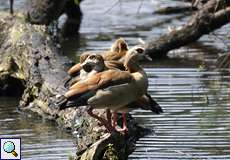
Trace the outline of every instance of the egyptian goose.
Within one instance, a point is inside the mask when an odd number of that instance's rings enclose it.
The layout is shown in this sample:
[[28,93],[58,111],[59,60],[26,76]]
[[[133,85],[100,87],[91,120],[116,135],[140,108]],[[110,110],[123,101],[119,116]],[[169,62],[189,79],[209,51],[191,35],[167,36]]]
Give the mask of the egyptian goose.
[[[59,103],[61,109],[69,107],[76,106],[87,105],[91,107],[88,112],[91,116],[97,119],[103,124],[104,124],[109,131],[112,131],[114,128],[111,124],[106,122],[106,120],[92,113],[93,108],[104,108],[111,109],[117,111],[123,110],[130,107],[131,105],[134,110],[134,104],[139,104],[138,108],[142,105],[141,101],[135,102],[135,100],[140,99],[146,99],[141,97],[147,92],[148,82],[147,77],[145,73],[142,69],[137,63],[138,52],[140,52],[140,48],[138,49],[135,48],[128,51],[124,64],[129,71],[109,70],[95,74],[73,85],[70,89],[65,95],[64,99]],[[158,104],[149,96],[146,102],[153,105],[145,109],[150,109],[158,113],[162,111]],[[67,103],[67,101],[72,101],[72,103]]]

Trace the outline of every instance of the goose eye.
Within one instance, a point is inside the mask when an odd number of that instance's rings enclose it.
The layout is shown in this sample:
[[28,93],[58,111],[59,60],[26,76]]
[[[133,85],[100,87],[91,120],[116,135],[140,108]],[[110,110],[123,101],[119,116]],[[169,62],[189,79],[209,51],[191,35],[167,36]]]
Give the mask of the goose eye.
[[92,55],[88,58],[91,59],[96,59],[96,56],[94,55]]
[[142,48],[138,48],[135,50],[139,53],[144,53],[144,49]]

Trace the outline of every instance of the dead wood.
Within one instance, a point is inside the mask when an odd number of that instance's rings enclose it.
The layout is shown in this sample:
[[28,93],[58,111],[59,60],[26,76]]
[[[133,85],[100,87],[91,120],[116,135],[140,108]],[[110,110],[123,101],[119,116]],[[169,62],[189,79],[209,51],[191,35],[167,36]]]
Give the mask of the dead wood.
[[179,14],[186,13],[196,11],[197,9],[196,7],[188,6],[177,6],[173,7],[169,7],[161,8],[155,11],[154,13],[159,14],[174,14],[181,13]]
[[203,7],[203,8],[196,12],[190,19],[187,23],[187,24],[170,32],[165,34],[158,38],[151,41],[145,45],[146,51],[146,53],[150,55],[152,57],[162,57],[166,56],[168,51],[172,50],[188,44],[197,40],[202,36],[211,32],[215,30],[228,23],[229,23],[230,19],[230,3],[229,1],[221,0],[209,0]]

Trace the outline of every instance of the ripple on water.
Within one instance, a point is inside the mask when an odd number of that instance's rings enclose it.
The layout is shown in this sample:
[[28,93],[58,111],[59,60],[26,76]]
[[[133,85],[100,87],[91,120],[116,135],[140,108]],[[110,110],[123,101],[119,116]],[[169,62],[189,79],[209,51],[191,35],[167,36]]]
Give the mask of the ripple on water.
[[166,68],[160,69],[156,68],[154,69],[145,69],[148,73],[150,81],[150,90],[152,97],[154,97],[164,109],[165,113],[161,115],[153,115],[151,112],[138,110],[132,112],[133,117],[142,125],[153,130],[153,133],[139,139],[136,144],[136,149],[129,157],[130,160],[141,159],[145,160],[148,159],[216,159],[230,159],[230,131],[229,124],[230,120],[229,89],[229,75],[222,75],[218,72],[206,71],[199,71],[195,68],[185,69],[173,68],[175,69]]

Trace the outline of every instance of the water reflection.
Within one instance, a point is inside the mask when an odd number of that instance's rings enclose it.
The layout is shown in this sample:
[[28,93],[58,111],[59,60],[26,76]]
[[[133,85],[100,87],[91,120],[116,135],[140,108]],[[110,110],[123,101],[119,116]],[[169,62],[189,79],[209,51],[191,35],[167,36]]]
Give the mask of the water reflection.
[[19,114],[16,110],[16,106],[18,105],[18,99],[2,97],[0,99],[1,104],[0,105],[0,138],[3,137],[7,138],[16,137],[20,137],[22,141],[22,155],[23,159],[27,160],[32,159],[42,159],[46,160],[51,159],[49,160],[58,159],[68,159],[68,157],[74,155],[74,150],[75,146],[74,143],[74,139],[68,134],[57,129],[57,128],[53,123],[45,121],[37,117],[28,117],[28,115]]

